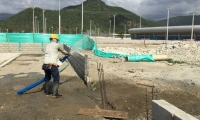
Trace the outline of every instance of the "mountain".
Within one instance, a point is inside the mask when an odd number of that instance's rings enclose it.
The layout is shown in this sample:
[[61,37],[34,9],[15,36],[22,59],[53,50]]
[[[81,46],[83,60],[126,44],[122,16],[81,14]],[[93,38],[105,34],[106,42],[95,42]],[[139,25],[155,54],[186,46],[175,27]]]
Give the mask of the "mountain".
[[[169,26],[175,26],[188,25],[192,25],[192,18],[193,16],[178,16],[176,17],[170,18],[169,21]],[[198,15],[196,16],[194,16],[194,21],[194,25],[200,25],[200,16]],[[162,19],[164,20],[155,21],[158,22],[158,23],[163,25],[166,26],[167,24],[167,19]]]
[[[126,25],[126,28],[127,32],[129,28],[139,27],[140,20],[139,16],[129,11],[119,7],[115,7],[106,5],[103,1],[99,0],[88,0],[84,2],[84,33],[88,32],[90,28],[90,20],[92,20],[92,24],[91,29],[97,33],[98,28],[103,33],[108,33],[110,24],[109,20],[111,20],[111,31],[113,31],[114,15],[116,15],[115,20],[115,28],[116,33],[124,33],[125,27]],[[64,33],[76,33],[76,27],[79,34],[81,31],[82,4],[74,6],[71,6],[64,8],[60,11],[61,15],[61,32]],[[8,28],[9,32],[18,31],[32,32],[33,17],[33,9],[31,8],[27,8],[19,13],[1,22],[0,23],[4,28]],[[45,16],[47,19],[47,32],[51,31],[53,25],[53,29],[55,33],[58,33],[58,16],[59,12],[55,10],[45,10]],[[40,32],[42,32],[43,20],[43,13],[41,8],[35,8],[34,11],[36,17],[37,15],[37,22],[39,19]],[[159,24],[155,22],[147,20],[146,20],[142,18],[142,27],[153,26],[159,26]]]
[[13,16],[13,14],[5,13],[0,13],[0,21],[2,21],[12,16]]

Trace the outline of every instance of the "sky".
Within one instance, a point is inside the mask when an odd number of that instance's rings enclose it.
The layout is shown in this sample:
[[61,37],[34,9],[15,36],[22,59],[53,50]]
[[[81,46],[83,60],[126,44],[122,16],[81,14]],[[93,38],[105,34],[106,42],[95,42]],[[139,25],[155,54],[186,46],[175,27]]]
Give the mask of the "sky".
[[[192,12],[196,12],[195,15],[199,15],[200,7],[200,0],[101,0],[104,2],[108,5],[111,6],[116,6],[121,7],[134,13],[143,18],[150,20],[157,20],[166,19],[167,17],[168,12],[167,7],[169,7],[169,17],[181,16],[185,16],[192,15]],[[44,9],[58,10],[59,8],[59,0],[0,0],[0,13],[8,13],[15,14],[27,8],[34,6]],[[68,6],[74,5],[78,5],[82,3],[82,0],[65,0],[60,0],[60,7],[61,9]],[[83,0],[83,1],[87,1],[85,0]]]

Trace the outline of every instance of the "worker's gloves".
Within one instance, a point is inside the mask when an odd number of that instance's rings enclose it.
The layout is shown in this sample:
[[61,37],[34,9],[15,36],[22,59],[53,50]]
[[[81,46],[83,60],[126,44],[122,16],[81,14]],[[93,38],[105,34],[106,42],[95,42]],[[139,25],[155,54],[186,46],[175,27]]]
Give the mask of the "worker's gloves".
[[69,51],[67,55],[70,56],[71,56],[71,53]]

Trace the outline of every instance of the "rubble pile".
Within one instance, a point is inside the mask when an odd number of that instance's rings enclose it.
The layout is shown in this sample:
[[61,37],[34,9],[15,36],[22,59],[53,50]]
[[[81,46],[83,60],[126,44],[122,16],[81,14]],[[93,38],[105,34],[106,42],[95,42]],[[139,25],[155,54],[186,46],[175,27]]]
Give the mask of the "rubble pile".
[[193,63],[200,62],[200,44],[196,43],[190,44],[181,42],[178,42],[174,43],[170,43],[166,45],[167,44],[164,44],[158,47],[152,48],[148,48],[148,46],[145,48],[130,48],[118,47],[114,47],[98,48],[101,50],[105,52],[109,52],[123,54],[129,54],[127,55],[136,54],[144,54],[161,55],[167,55],[174,60],[179,61],[187,62],[189,63]]
[[161,48],[161,51],[157,53],[160,54],[165,54],[169,56],[174,60],[178,61],[182,61],[190,63],[200,62],[200,49],[198,44],[190,44],[192,45],[188,44],[171,44],[166,47],[167,46],[161,46],[163,47],[158,49],[160,50]]

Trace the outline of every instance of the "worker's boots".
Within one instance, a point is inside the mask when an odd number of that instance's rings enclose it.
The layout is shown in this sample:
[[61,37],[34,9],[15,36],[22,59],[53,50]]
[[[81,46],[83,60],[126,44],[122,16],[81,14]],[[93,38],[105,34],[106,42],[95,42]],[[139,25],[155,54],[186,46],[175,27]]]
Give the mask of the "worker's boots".
[[53,91],[52,98],[58,98],[63,96],[59,94],[58,93],[59,83],[53,83]]
[[44,93],[47,95],[45,96],[49,96],[52,92],[50,90],[50,82],[45,82]]

